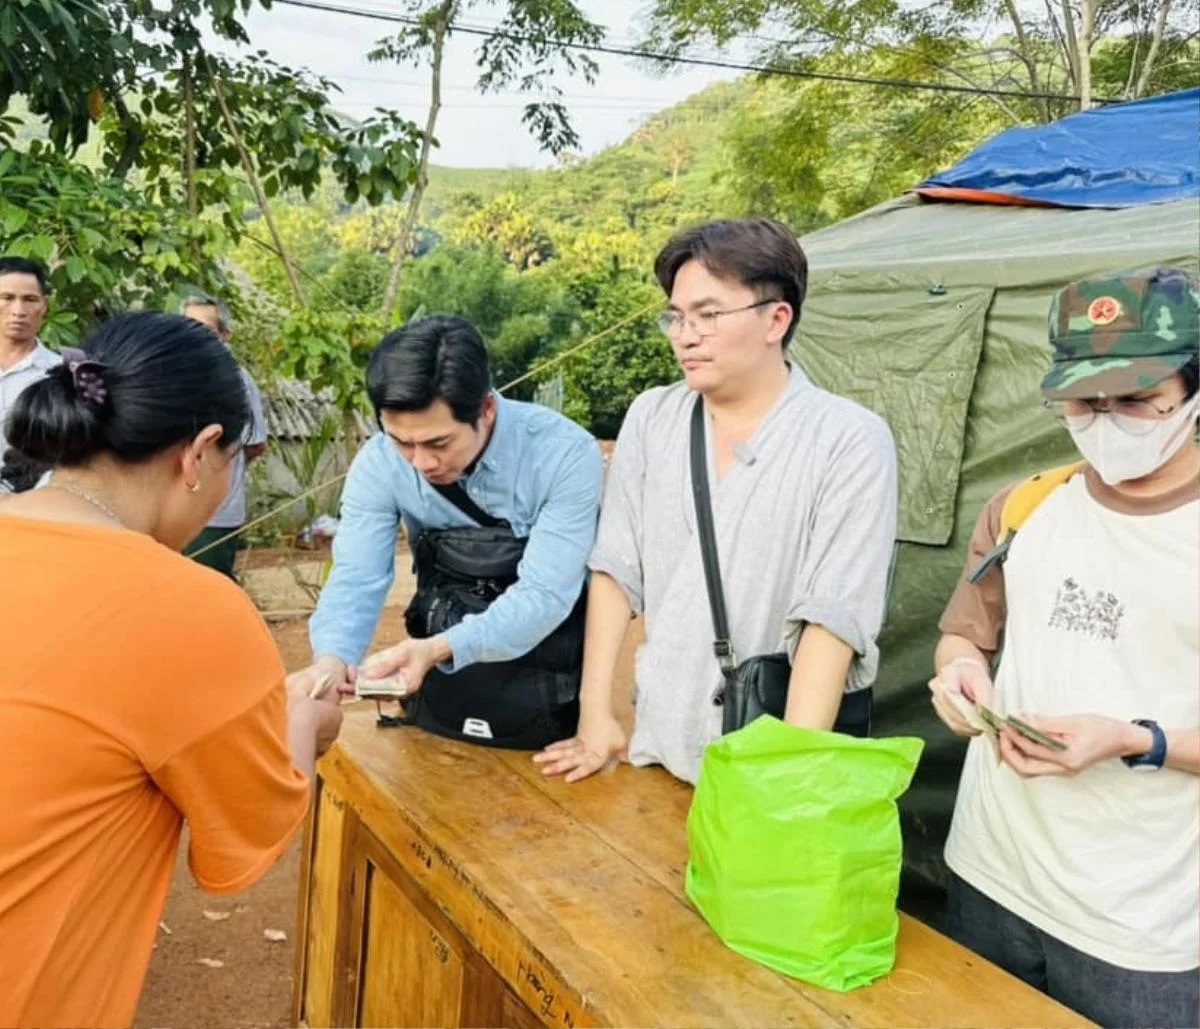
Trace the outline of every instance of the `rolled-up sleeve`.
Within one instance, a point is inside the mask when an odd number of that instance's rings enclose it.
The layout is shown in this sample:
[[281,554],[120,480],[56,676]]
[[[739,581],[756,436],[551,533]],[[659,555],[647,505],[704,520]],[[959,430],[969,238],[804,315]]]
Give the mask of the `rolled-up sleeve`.
[[628,411],[610,459],[596,542],[588,561],[590,570],[607,574],[620,586],[635,614],[641,614],[644,602],[644,579],[642,557],[642,501],[644,490],[644,427],[647,408],[644,395],[635,400]]
[[394,580],[395,550],[401,515],[389,477],[389,445],[385,437],[377,436],[368,441],[353,460],[343,492],[340,523],[333,545],[333,567],[308,626],[314,656],[333,655],[350,665],[362,660],[371,641],[386,598]]
[[999,564],[993,567],[975,584],[968,577],[997,544],[1000,533],[1001,515],[1005,501],[1016,484],[1003,489],[988,502],[980,513],[968,545],[965,567],[956,588],[939,621],[939,631],[943,634],[956,635],[969,640],[990,657],[996,653],[1001,645],[1006,617],[1006,600],[1003,567]]
[[848,678],[848,690],[865,688],[873,682],[878,669],[877,637],[882,623],[897,525],[898,479],[895,447],[886,423],[873,415],[845,433],[824,474],[808,529],[809,536],[787,615],[788,646],[793,652],[805,624],[819,624],[855,651]]
[[518,580],[481,614],[468,616],[445,634],[454,656],[447,666],[452,672],[478,662],[496,662],[514,659],[532,650],[567,618],[579,597],[585,580],[587,558],[594,542],[603,475],[603,463],[595,440],[573,433],[553,470],[546,498],[532,526],[518,572]]

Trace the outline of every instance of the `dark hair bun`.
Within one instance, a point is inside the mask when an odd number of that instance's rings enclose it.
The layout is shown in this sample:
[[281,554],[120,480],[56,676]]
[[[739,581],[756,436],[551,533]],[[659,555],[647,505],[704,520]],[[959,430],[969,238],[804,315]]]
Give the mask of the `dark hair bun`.
[[83,463],[104,449],[103,410],[76,389],[70,371],[63,366],[51,370],[43,379],[34,383],[22,391],[10,415],[5,435],[10,445],[29,458],[45,464],[70,466]]
[[190,441],[205,425],[220,425],[222,446],[238,443],[249,418],[248,400],[238,365],[226,346],[205,325],[185,317],[154,312],[120,315],[100,325],[83,344],[79,362],[72,369],[64,364],[22,392],[13,407],[6,430],[8,442],[31,458],[57,466],[79,465],[104,452],[127,464],[144,461],[179,443]]

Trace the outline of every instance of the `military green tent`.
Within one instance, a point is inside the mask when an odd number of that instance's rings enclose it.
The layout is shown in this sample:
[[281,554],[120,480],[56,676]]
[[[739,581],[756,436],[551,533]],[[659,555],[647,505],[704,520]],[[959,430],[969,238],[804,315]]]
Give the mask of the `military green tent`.
[[902,804],[906,842],[904,905],[926,918],[939,913],[945,874],[941,854],[965,747],[937,722],[927,697],[937,619],[960,574],[973,525],[986,500],[1007,483],[1075,457],[1068,436],[1041,406],[1038,385],[1049,364],[1046,319],[1052,293],[1075,278],[1164,262],[1197,270],[1200,212],[1195,198],[1108,210],[929,201],[913,194],[803,238],[810,263],[810,291],[793,348],[794,357],[818,384],[859,401],[887,418],[896,439],[901,471],[899,532],[876,698],[877,730],[882,734],[915,733],[928,740],[918,777]]

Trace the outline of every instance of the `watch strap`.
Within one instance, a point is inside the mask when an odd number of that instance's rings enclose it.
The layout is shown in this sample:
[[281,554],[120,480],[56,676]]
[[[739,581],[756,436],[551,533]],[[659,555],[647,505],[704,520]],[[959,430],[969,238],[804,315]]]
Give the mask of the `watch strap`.
[[1160,769],[1165,765],[1167,745],[1165,733],[1156,721],[1146,719],[1134,719],[1133,723],[1149,730],[1152,737],[1152,743],[1150,749],[1141,755],[1129,755],[1122,757],[1122,761],[1130,768]]

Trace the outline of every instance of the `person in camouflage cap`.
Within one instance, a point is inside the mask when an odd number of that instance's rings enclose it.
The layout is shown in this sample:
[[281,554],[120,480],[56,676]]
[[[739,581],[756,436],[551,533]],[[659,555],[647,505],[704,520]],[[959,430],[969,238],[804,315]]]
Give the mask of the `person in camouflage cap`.
[[1150,389],[1196,359],[1200,327],[1200,290],[1196,275],[1175,267],[1156,267],[1081,280],[1065,288],[1054,297],[1049,317],[1049,334],[1054,353],[1053,363],[1041,386],[1046,399],[1102,398],[1133,394]]
[[935,712],[952,732],[971,738],[945,850],[949,875],[946,933],[1101,1026],[1191,1026],[1200,1018],[1200,716],[1200,533],[1200,448],[1194,431],[1200,408],[1200,314],[1196,275],[1177,268],[1160,267],[1097,277],[1069,285],[1054,298],[1048,320],[1054,362],[1042,385],[1045,406],[1060,419],[1084,461],[1002,489],[981,511],[969,543],[966,569],[941,619],[930,690]]

